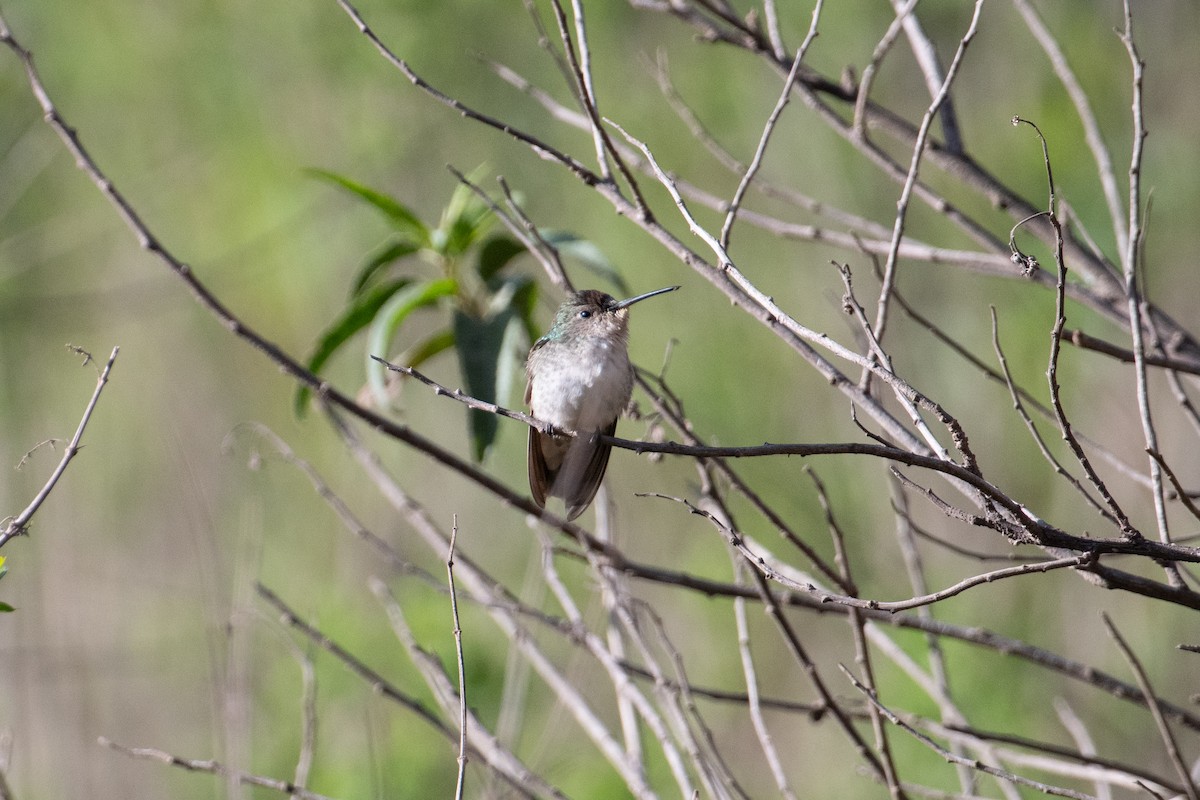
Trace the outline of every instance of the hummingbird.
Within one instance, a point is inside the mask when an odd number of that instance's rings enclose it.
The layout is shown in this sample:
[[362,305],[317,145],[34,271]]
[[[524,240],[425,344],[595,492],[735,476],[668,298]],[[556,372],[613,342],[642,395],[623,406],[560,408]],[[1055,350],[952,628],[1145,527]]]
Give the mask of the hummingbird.
[[528,445],[528,476],[533,499],[540,508],[545,506],[546,497],[558,497],[564,500],[568,521],[577,518],[593,500],[607,468],[611,446],[596,441],[596,434],[614,435],[617,421],[631,399],[634,373],[628,354],[628,308],[637,302],[681,288],[675,285],[619,301],[597,289],[573,292],[557,310],[553,327],[532,345],[525,366],[527,381],[525,400],[533,416],[558,428],[575,431],[576,437],[543,433],[530,427]]

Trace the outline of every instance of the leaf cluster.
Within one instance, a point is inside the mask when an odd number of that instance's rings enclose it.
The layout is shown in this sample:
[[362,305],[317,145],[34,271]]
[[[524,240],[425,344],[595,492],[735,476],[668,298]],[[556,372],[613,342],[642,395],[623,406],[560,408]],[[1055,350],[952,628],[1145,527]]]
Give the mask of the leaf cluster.
[[[311,174],[344,190],[382,215],[391,228],[385,241],[370,254],[356,274],[345,309],[322,332],[305,365],[316,374],[359,332],[367,331],[365,366],[370,400],[378,408],[392,407],[397,382],[371,354],[415,368],[443,352],[454,351],[467,392],[493,403],[506,403],[511,393],[512,376],[530,342],[538,335],[534,314],[539,293],[535,280],[510,268],[526,247],[510,236],[491,232],[495,217],[489,206],[466,185],[457,186],[436,225],[427,224],[411,208],[388,194],[332,172],[314,169]],[[496,416],[469,409],[469,431],[474,459],[483,461],[496,439],[498,431]],[[420,337],[405,336],[416,313],[428,311],[442,312],[445,323]],[[311,396],[307,387],[300,387],[295,396],[296,412],[302,415]],[[425,271],[408,267],[414,260],[426,264]],[[403,342],[398,353],[392,353],[398,342]]]

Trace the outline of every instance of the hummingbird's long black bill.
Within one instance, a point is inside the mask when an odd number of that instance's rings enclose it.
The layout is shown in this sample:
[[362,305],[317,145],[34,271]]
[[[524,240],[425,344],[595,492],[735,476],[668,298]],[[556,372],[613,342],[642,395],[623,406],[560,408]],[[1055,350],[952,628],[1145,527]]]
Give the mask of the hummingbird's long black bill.
[[613,306],[614,310],[622,309],[648,298],[673,291],[682,288],[678,285],[663,288],[649,292],[624,300],[620,301]]

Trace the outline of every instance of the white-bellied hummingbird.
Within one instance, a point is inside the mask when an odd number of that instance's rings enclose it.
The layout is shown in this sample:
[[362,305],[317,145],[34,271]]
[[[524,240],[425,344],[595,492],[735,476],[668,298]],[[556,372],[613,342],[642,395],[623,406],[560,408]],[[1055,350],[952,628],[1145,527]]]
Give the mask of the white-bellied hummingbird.
[[548,434],[530,428],[528,446],[528,473],[532,496],[539,507],[544,507],[547,496],[563,498],[568,520],[578,517],[593,500],[606,470],[611,447],[596,440],[596,434],[614,435],[617,421],[631,399],[634,375],[627,348],[629,307],[642,300],[681,288],[674,285],[621,301],[595,289],[572,293],[559,308],[552,328],[532,346],[526,362],[527,388],[524,396],[533,416],[558,428],[576,432],[576,437]]

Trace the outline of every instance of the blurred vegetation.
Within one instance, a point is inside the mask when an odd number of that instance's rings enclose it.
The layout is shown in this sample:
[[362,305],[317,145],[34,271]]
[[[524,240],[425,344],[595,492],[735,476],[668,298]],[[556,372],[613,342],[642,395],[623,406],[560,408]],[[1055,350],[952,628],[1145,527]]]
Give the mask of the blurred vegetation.
[[[417,566],[439,576],[445,571],[383,503],[321,419],[294,415],[297,387],[197,308],[181,284],[139,246],[42,120],[17,59],[2,51],[0,76],[0,466],[15,466],[42,440],[69,437],[95,382],[63,345],[122,353],[79,456],[30,531],[5,549],[0,627],[0,761],[19,798],[233,797],[219,779],[129,759],[95,744],[98,736],[200,758],[219,757],[258,773],[290,776],[299,746],[301,669],[249,588],[260,580],[377,671],[408,687],[423,687],[365,582],[376,573],[391,580],[419,637],[453,670],[453,637],[444,595],[417,580],[393,578],[369,549],[351,537],[303,476],[242,425],[259,420],[280,434],[374,530]],[[487,236],[486,214],[450,173],[484,163],[519,191],[529,218],[602,251],[634,292],[684,282],[677,311],[637,314],[630,345],[634,360],[657,372],[672,343],[666,377],[706,439],[723,444],[857,439],[846,401],[768,335],[562,171],[428,99],[378,56],[332,0],[297,3],[8,0],[2,10],[70,123],[162,240],[244,319],[347,390],[369,385],[361,354],[377,342],[428,358],[506,314],[498,330],[535,336],[560,300],[533,262]],[[779,91],[779,77],[731,49],[696,42],[687,28],[619,3],[588,4],[600,107],[650,145],[667,168],[728,197],[738,180],[695,144],[657,90],[650,65],[661,51],[679,91],[715,138],[746,162]],[[1046,180],[1036,142],[1007,123],[1014,113],[1036,120],[1048,139],[1061,192],[1102,249],[1112,250],[1102,198],[1076,120],[1047,65],[1008,3],[989,3],[955,97],[964,134],[986,165],[1041,205]],[[1199,215],[1200,54],[1194,5],[1162,1],[1136,20],[1147,76],[1150,295],[1195,329],[1194,221]],[[521,2],[370,2],[357,6],[384,41],[439,88],[582,156],[592,154],[589,136],[545,123],[537,105],[492,74],[492,60],[567,98]],[[451,796],[455,749],[322,653],[310,653],[317,669],[318,747],[310,787],[341,798]],[[944,311],[941,320],[978,354],[991,354],[990,305],[1016,379],[1042,396],[1052,297],[1023,285],[922,264],[901,270],[900,290]],[[623,543],[634,557],[724,579],[729,569],[723,541],[670,503],[632,496],[634,489],[688,496],[696,479],[689,463],[616,453],[608,475]],[[1122,672],[1093,612],[1108,609],[1137,647],[1150,645],[1141,606],[1060,575],[1046,601],[1071,597],[1080,615],[1050,620],[1014,580],[964,595],[948,607],[984,625]],[[456,514],[461,544],[510,585],[532,585],[542,550],[524,521],[412,451],[375,439],[390,468],[447,528]],[[795,102],[786,113],[763,168],[770,179],[890,225],[898,192]],[[951,412],[973,412],[989,442],[985,468],[1047,518],[1079,512],[1078,503],[1026,465],[1037,458],[1000,384],[986,397],[958,382],[962,365],[924,360],[921,330],[900,321],[895,336],[913,338],[897,369],[920,368]],[[832,247],[777,239],[738,227],[733,248],[742,269],[808,326],[849,341]],[[1120,7],[1073,0],[1041,8],[1090,95],[1119,165],[1129,144],[1129,67],[1115,34]],[[817,461],[867,596],[897,569],[887,502],[862,497],[862,463]],[[524,435],[495,436],[496,417],[480,417],[468,431],[450,402],[412,386],[398,415],[464,455],[490,453],[487,471],[524,493]],[[1017,667],[961,645],[947,648],[962,693],[983,698],[980,728],[1016,729],[1056,691],[1086,705],[1095,695],[1021,684]],[[519,750],[573,797],[618,797],[623,786],[598,759],[575,757],[562,709],[543,702],[519,722]],[[1094,430],[1100,418],[1134,401],[1125,372],[1105,361],[1067,357],[1060,375],[1077,422],[1131,461],[1143,457],[1139,430]],[[892,15],[888,2],[829,2],[809,62],[831,75],[864,65]],[[854,774],[855,758],[841,740],[793,727],[776,733],[814,797],[884,796]],[[797,458],[739,463],[740,471],[829,554],[821,508]],[[473,705],[490,722],[500,704],[508,641],[479,612],[466,612],[464,634]],[[737,681],[737,653],[711,658],[708,606],[691,596],[664,621],[697,683]],[[1151,721],[1105,699],[1097,745],[1140,756],[1158,751]],[[17,512],[35,494],[59,456],[43,449],[0,482],[0,515]],[[928,96],[900,45],[875,91],[911,100],[905,110],[917,120]],[[926,30],[948,56],[969,18],[969,4],[931,1],[920,6]],[[1195,691],[1195,663],[1169,657],[1157,640],[1149,660],[1165,691]],[[805,616],[806,631],[829,664],[854,659],[828,631],[845,623]],[[769,644],[759,666],[764,687],[796,687],[795,665]],[[449,314],[401,316],[401,292],[455,298]],[[373,269],[423,250],[446,260],[420,276]],[[879,683],[905,708],[924,702],[902,675],[884,670]],[[446,358],[428,364],[441,383],[488,394]],[[779,3],[788,42],[800,41],[812,9]],[[498,363],[493,396],[519,377],[520,355]],[[367,186],[394,204],[390,220],[363,212]],[[909,232],[923,239],[942,229],[932,213],[915,211]],[[1109,324],[1072,306],[1071,325],[1110,333]],[[931,557],[930,580],[955,580],[954,561]],[[464,292],[450,263],[464,258],[479,294]],[[974,209],[1003,236],[1012,224],[997,209]],[[1183,474],[1200,472],[1200,453],[1173,453]],[[904,757],[934,766],[938,759],[903,740]],[[1166,614],[1171,644],[1196,630]],[[746,513],[747,531],[770,542],[774,531]],[[307,172],[315,168],[352,191],[334,192]],[[635,438],[646,426],[625,420],[621,432]],[[687,238],[685,224],[664,214],[664,224]],[[795,212],[765,197],[764,212]],[[646,182],[657,209],[666,195]],[[750,796],[770,791],[765,773]],[[748,728],[721,734],[749,742]]]

